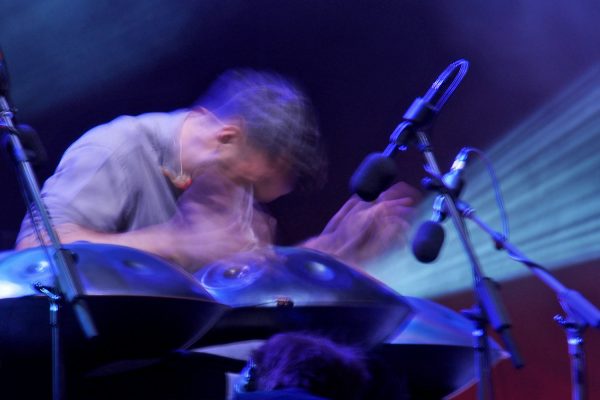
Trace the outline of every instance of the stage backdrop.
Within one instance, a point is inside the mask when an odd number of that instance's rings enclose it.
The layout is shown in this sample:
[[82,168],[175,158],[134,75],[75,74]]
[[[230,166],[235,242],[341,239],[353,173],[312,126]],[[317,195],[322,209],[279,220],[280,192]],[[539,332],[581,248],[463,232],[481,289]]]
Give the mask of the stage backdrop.
[[[279,244],[291,245],[319,232],[348,195],[348,178],[367,153],[384,149],[389,136],[414,98],[422,96],[439,73],[451,62],[464,57],[472,63],[467,76],[439,116],[431,133],[434,150],[444,171],[464,145],[483,148],[495,166],[510,221],[510,238],[514,244],[598,304],[599,217],[600,75],[600,1],[584,0],[573,2],[474,0],[453,1],[275,0],[205,0],[113,2],[53,0],[0,0],[0,44],[5,52],[12,79],[12,95],[20,120],[36,127],[49,153],[49,163],[38,172],[41,181],[51,174],[66,147],[89,128],[120,115],[187,107],[222,70],[238,66],[275,70],[300,82],[314,102],[329,152],[328,184],[318,193],[295,193],[268,206],[279,221]],[[566,350],[561,331],[550,319],[559,309],[552,293],[534,280],[525,268],[494,249],[490,240],[468,224],[486,274],[501,282],[520,346],[524,350],[527,366],[516,374],[505,363],[497,367],[497,390],[502,398],[519,399],[568,397],[569,378]],[[471,304],[469,267],[449,223],[445,223],[447,238],[437,262],[420,266],[405,249],[388,255],[369,267],[373,274],[402,293],[435,298],[457,309]],[[24,211],[13,171],[7,163],[0,171],[3,211],[0,215],[0,248],[11,249]],[[485,165],[474,158],[467,167],[465,196],[483,220],[500,230],[498,215]],[[424,175],[421,157],[414,148],[398,156],[400,178],[416,186]],[[600,398],[600,388],[593,378],[599,374],[599,330],[587,330],[591,398]],[[415,225],[429,217],[432,198],[424,198]]]

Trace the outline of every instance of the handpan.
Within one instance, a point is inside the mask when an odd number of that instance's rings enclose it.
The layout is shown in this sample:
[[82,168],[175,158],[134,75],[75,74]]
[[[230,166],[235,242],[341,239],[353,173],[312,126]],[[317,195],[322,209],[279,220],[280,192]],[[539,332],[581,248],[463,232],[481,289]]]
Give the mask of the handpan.
[[[228,307],[214,301],[194,278],[179,268],[149,254],[130,248],[104,244],[75,243],[64,246],[74,260],[73,276],[80,282],[81,294],[87,303],[99,334],[97,338],[90,341],[85,338],[68,304],[62,305],[60,315],[60,330],[66,360],[76,360],[79,365],[96,366],[104,362],[112,362],[116,360],[158,357],[172,350],[181,349],[195,342],[219,319]],[[35,282],[52,287],[55,279],[45,253],[54,250],[40,247],[12,253],[0,260],[0,358],[4,363],[13,360],[27,360],[50,356],[49,300],[32,287]]]
[[[474,368],[472,323],[460,314],[430,300],[401,296],[384,284],[322,253],[296,248],[275,248],[273,255],[262,257],[250,255],[208,265],[195,274],[205,289],[217,300],[232,307],[224,316],[196,345],[209,353],[222,350],[215,344],[268,338],[272,333],[296,330],[323,333],[348,342],[367,345],[371,371],[379,391],[372,398],[390,399],[403,398],[442,398],[458,391],[475,382],[477,378]],[[498,344],[490,340],[493,364],[507,356]]]
[[206,335],[195,345],[200,346],[267,338],[276,332],[297,331],[313,332],[331,337],[339,341],[371,347],[401,330],[411,314],[411,308],[402,296],[365,274],[342,263],[320,252],[298,248],[275,247],[272,254],[260,256],[254,255],[242,255],[205,266],[195,274],[202,286],[218,301],[232,307]]

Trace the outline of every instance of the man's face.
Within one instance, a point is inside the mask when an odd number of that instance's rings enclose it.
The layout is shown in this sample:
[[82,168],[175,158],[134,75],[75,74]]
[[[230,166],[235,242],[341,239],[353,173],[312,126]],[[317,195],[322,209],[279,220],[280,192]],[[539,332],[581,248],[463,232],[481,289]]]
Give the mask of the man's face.
[[230,159],[226,169],[232,179],[243,184],[248,184],[252,186],[255,198],[261,202],[270,202],[290,192],[293,188],[294,180],[291,173],[290,166],[284,159],[274,160],[267,156],[265,152],[248,145],[244,145],[240,150],[238,159]]
[[182,168],[193,180],[208,165],[216,161],[224,175],[239,185],[247,185],[252,187],[256,200],[263,202],[269,202],[292,191],[294,183],[293,175],[289,163],[282,157],[274,160],[263,150],[248,143],[240,125],[233,123],[225,123],[219,120],[209,112],[205,110],[197,112],[192,112],[184,124],[184,131],[181,139],[182,151]]

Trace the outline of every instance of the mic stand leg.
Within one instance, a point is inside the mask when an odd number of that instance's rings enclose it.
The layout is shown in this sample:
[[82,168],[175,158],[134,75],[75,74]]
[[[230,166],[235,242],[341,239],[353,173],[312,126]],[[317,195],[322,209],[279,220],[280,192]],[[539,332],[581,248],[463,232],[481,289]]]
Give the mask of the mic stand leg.
[[583,333],[588,325],[600,329],[600,310],[578,292],[568,288],[560,282],[545,268],[531,260],[502,235],[496,232],[476,216],[475,210],[466,203],[462,202],[461,207],[461,212],[463,216],[475,222],[480,228],[491,236],[499,250],[505,250],[511,258],[520,262],[526,266],[544,283],[557,294],[560,304],[568,317],[565,318],[557,314],[553,319],[562,326],[566,333],[570,357],[571,367],[572,400],[583,400],[587,399],[586,380],[586,375]]
[[474,354],[475,354],[475,368],[477,375],[480,379],[478,387],[478,399],[494,399],[491,369],[491,362],[489,341],[486,327],[488,322],[484,314],[479,306],[475,305],[473,308],[460,311],[464,316],[473,322],[474,328],[472,331]]
[[560,315],[556,315],[554,319],[565,331],[567,338],[571,370],[571,391],[573,400],[584,400],[587,398],[586,387],[586,370],[585,355],[583,347],[584,342],[583,337],[583,332],[587,326],[567,320]]
[[64,388],[64,381],[62,353],[59,318],[60,303],[62,298],[53,291],[39,283],[35,283],[33,286],[36,290],[45,295],[49,301],[49,323],[51,331],[52,355],[52,400],[62,400],[66,398]]

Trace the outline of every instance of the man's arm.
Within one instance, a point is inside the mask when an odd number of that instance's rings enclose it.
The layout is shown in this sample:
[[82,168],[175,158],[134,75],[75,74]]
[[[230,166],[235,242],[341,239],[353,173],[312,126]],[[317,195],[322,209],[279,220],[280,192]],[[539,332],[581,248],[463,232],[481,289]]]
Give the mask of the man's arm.
[[[192,272],[206,264],[251,248],[252,239],[244,234],[239,228],[233,226],[217,229],[198,229],[181,225],[177,227],[173,222],[156,225],[133,231],[118,233],[97,232],[74,224],[63,224],[55,227],[61,241],[66,244],[79,241],[84,241],[125,246],[151,253],[171,262],[175,263]],[[41,245],[35,235],[30,235],[21,239],[16,245],[16,249],[20,250]]]
[[[61,243],[70,243],[78,241],[86,241],[96,243],[101,243],[118,245],[131,247],[150,252],[165,258],[170,259],[171,255],[168,249],[172,248],[172,236],[167,234],[167,229],[156,226],[129,232],[121,233],[111,233],[99,232],[71,223],[65,223],[55,227]],[[42,245],[35,234],[31,234],[20,239],[16,244],[15,249],[21,250]],[[45,233],[42,237],[47,244],[48,239]]]
[[[120,233],[101,232],[73,223],[62,223],[55,227],[62,243],[85,241],[126,246],[149,252],[176,263],[193,272],[205,264],[228,257],[239,252],[255,250],[271,244],[274,225],[273,219],[261,210],[250,207],[252,198],[244,189],[227,180],[207,172],[197,178],[178,200],[176,213],[166,222],[131,231]],[[41,245],[34,233],[20,239],[15,248],[20,249]]]

